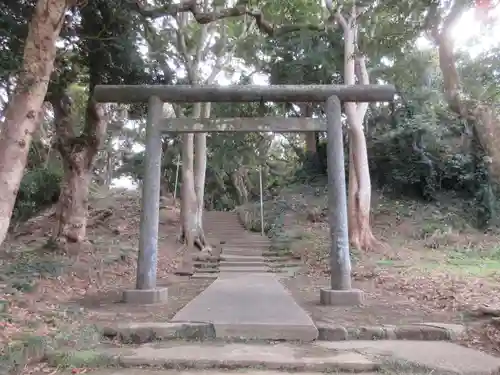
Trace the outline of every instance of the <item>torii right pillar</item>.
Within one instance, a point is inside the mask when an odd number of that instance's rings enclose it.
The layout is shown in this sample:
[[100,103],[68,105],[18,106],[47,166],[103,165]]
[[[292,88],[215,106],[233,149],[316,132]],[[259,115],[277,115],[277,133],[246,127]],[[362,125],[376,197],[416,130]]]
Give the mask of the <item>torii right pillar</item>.
[[360,305],[363,301],[363,292],[358,289],[352,289],[351,280],[351,264],[349,246],[347,202],[347,191],[346,187],[341,109],[341,102],[337,96],[331,96],[326,100],[325,108],[327,123],[327,140],[328,190],[328,198],[330,233],[330,269],[331,275],[330,288],[324,288],[320,290],[320,304],[325,305]]

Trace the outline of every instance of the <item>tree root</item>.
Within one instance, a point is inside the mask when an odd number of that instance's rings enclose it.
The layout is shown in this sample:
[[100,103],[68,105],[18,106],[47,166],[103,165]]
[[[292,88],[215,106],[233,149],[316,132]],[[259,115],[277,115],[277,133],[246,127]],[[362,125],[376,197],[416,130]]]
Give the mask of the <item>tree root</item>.
[[[193,247],[197,249],[199,251],[207,254],[212,255],[212,248],[208,243],[204,234],[203,231],[199,231],[202,233],[198,233],[192,240]],[[178,242],[189,246],[190,241],[189,240],[186,236],[183,228],[181,228],[181,231],[177,238]]]
[[365,227],[355,233],[351,233],[350,238],[351,246],[354,248],[365,251],[372,251],[385,252],[391,249],[390,248],[389,244],[377,239],[373,234],[370,227]]

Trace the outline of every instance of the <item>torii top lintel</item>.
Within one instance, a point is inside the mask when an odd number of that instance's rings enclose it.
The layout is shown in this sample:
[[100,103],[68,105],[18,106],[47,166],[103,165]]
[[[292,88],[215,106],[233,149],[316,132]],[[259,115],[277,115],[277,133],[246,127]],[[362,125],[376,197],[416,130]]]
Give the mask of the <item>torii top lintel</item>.
[[135,103],[146,103],[150,97],[157,97],[164,102],[177,103],[218,102],[258,102],[262,101],[283,102],[324,102],[329,96],[337,96],[342,102],[385,102],[393,100],[396,90],[393,85],[272,85],[268,86],[254,85],[240,85],[224,86],[210,85],[202,86],[180,85],[97,85],[94,90],[94,98],[97,102],[120,103],[126,104]]

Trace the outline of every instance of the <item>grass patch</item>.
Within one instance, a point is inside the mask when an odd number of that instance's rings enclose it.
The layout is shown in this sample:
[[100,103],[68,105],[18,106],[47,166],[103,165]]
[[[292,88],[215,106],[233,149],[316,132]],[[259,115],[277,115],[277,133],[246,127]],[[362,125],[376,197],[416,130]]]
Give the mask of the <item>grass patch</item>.
[[0,373],[11,374],[19,374],[28,364],[38,362],[45,359],[51,358],[51,353],[59,353],[57,348],[72,348],[71,352],[83,353],[75,357],[73,356],[55,356],[59,359],[53,361],[57,367],[92,367],[99,362],[84,353],[92,351],[88,348],[93,348],[100,342],[101,334],[95,326],[77,326],[69,324],[58,326],[51,334],[42,335],[32,334],[28,332],[20,333],[14,338],[0,349]]
[[94,349],[90,349],[86,350],[56,351],[47,355],[49,365],[63,369],[72,368],[92,368],[109,366],[113,363],[113,359],[110,357]]
[[402,268],[408,271],[415,269],[421,270],[429,272],[436,271],[444,271],[448,273],[478,277],[495,277],[500,276],[500,247],[487,250],[469,249],[452,249],[448,251],[443,251],[439,253],[435,250],[418,262],[412,262],[387,259],[377,260],[376,265],[381,268]]
[[2,259],[0,265],[0,282],[4,282],[7,286],[7,293],[14,293],[15,291],[24,292],[31,292],[35,287],[38,280],[42,278],[56,277],[62,275],[67,263],[65,259],[53,254],[42,253],[39,249],[28,249],[17,253],[10,259]]
[[447,254],[446,259],[445,267],[455,272],[475,276],[488,277],[497,276],[500,272],[500,247],[496,247],[488,250],[460,249],[451,251]]

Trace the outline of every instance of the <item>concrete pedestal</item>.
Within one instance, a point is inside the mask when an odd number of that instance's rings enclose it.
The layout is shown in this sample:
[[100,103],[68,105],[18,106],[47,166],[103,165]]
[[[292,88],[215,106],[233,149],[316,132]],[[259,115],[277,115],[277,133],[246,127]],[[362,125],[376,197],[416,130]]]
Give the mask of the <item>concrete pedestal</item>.
[[123,296],[123,300],[125,303],[136,304],[149,304],[162,303],[167,302],[168,298],[168,288],[157,288],[155,289],[150,289],[142,290],[136,289],[128,290],[124,291]]
[[343,306],[353,306],[362,304],[364,299],[364,295],[363,291],[358,289],[342,290],[335,290],[324,288],[320,290],[320,305]]

